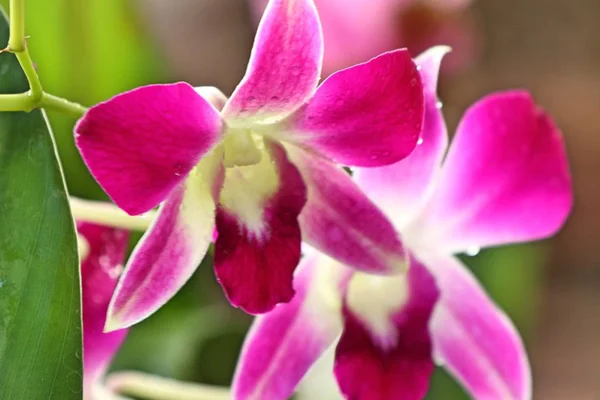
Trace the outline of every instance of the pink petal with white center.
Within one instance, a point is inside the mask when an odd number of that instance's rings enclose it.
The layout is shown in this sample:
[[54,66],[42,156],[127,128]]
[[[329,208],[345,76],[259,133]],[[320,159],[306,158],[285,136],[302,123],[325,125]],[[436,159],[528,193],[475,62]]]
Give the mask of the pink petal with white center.
[[128,241],[128,235],[126,231],[101,226],[87,223],[79,223],[77,226],[79,235],[85,240],[85,246],[87,253],[82,260],[81,269],[84,369],[84,390],[86,398],[90,398],[93,388],[103,377],[113,357],[124,340],[128,331],[124,330],[108,333],[102,333],[109,303],[121,272]]
[[86,164],[94,177],[115,203],[130,214],[140,214],[153,208],[163,201],[208,151],[220,140],[222,126],[219,113],[186,82],[166,85],[150,85],[120,94],[91,108],[78,123],[75,129],[76,143]]
[[416,400],[424,398],[428,390],[430,378],[434,368],[428,324],[439,294],[431,274],[419,263],[413,262],[406,276],[382,277],[355,275],[349,283],[344,310],[344,329],[336,350],[335,374],[342,392],[348,399],[359,400]]
[[216,275],[232,305],[239,307],[249,313],[257,314],[269,311],[277,304],[289,302],[295,293],[292,284],[293,273],[300,259],[301,236],[298,217],[306,201],[306,187],[297,169],[288,159],[284,147],[271,141],[265,142],[266,148],[259,163],[254,165],[227,169],[216,217],[217,236],[214,259]]
[[223,111],[224,118],[230,123],[263,122],[282,119],[304,104],[314,92],[320,78],[323,49],[322,31],[313,0],[270,0],[258,28],[246,74],[230,98]]
[[496,245],[540,239],[552,235],[561,227],[569,213],[572,205],[572,189],[567,158],[561,133],[547,115],[534,102],[528,93],[521,91],[510,91],[487,96],[468,110],[459,125],[457,133],[441,172],[438,186],[420,218],[416,222],[410,235],[417,235],[421,242],[433,244],[439,249],[449,252],[463,251],[469,248]]
[[307,202],[300,215],[300,221],[303,240],[312,246],[350,267],[374,273],[391,273],[405,270],[407,263],[404,249],[395,229],[380,210],[371,202],[352,180],[349,174],[342,169],[328,161],[290,145],[288,151],[290,158],[298,168],[307,186]]
[[302,260],[294,280],[295,296],[289,303],[280,305],[267,314],[257,317],[246,339],[237,367],[232,389],[234,400],[288,399],[304,375],[340,334],[342,328],[341,313],[342,291],[351,273],[349,269],[317,252],[312,252]]
[[157,217],[138,244],[131,257],[111,301],[105,329],[109,331],[130,326],[148,317],[169,300],[189,279],[203,258],[212,240],[215,224],[215,200],[218,194],[222,180],[221,154],[217,152],[205,158],[190,175],[184,184],[177,187],[160,207]]
[[436,360],[448,370],[466,389],[474,399],[489,400],[503,399],[518,400],[531,400],[531,372],[525,349],[517,331],[507,316],[495,305],[469,271],[454,257],[428,259],[426,265],[435,277],[442,296],[435,309],[430,326]]
[[286,121],[289,132],[285,133],[285,139],[309,147],[341,164],[357,166],[378,166],[391,164],[405,157],[414,150],[423,125],[424,111],[423,86],[416,66],[407,50],[403,49],[385,53],[366,62],[335,73],[325,80],[308,103]]
[[376,168],[358,168],[354,170],[353,178],[364,192],[394,221],[396,227],[402,227],[415,215],[416,211],[423,207],[426,199],[430,194],[448,142],[447,130],[441,109],[438,105],[438,101],[436,88],[442,59],[450,50],[447,46],[439,46],[431,49],[419,56],[415,61],[419,67],[425,95],[425,113],[424,126],[416,148],[408,157],[392,165]]

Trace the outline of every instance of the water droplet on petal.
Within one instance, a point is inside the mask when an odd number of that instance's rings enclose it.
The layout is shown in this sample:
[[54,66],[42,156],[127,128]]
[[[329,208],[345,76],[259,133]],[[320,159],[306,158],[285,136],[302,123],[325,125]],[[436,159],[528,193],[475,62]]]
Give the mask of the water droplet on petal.
[[173,166],[174,174],[177,176],[181,176],[183,173],[183,164],[181,163],[177,163]]
[[443,103],[442,102],[438,100],[436,103],[436,107],[437,109],[441,109],[443,107]]
[[479,247],[475,246],[471,246],[467,248],[465,252],[468,256],[475,256],[479,253],[481,249]]
[[417,142],[417,145],[421,145],[423,143],[423,139],[421,138],[419,138]]

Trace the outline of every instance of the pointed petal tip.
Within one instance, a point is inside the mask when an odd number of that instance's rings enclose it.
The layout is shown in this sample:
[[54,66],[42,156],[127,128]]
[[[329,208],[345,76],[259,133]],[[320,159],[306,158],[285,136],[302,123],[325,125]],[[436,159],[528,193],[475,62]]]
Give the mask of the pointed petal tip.
[[281,120],[299,108],[311,97],[320,79],[323,56],[323,35],[315,4],[312,0],[273,0],[268,2],[258,27],[246,73],[223,109],[223,114],[228,123],[236,123],[235,120],[244,120],[249,123]]
[[440,59],[442,58],[449,53],[453,51],[452,47],[448,45],[436,45],[426,50],[419,55],[416,59],[419,59],[423,57],[435,57],[436,59]]
[[110,333],[119,330],[123,329],[128,328],[133,325],[138,321],[129,322],[123,319],[122,315],[116,314],[116,315],[111,313],[111,307],[109,309],[103,331],[103,333]]
[[228,99],[226,95],[216,87],[212,86],[200,86],[193,89],[201,96],[210,103],[213,107],[219,111],[221,111]]
[[422,78],[425,95],[426,103],[433,101],[435,106],[437,103],[437,88],[439,75],[442,61],[447,54],[451,51],[451,46],[440,45],[432,47],[425,51],[415,58],[415,62]]
[[[103,331],[103,333],[108,333],[129,328],[141,322],[149,317],[153,314],[153,311],[141,313],[127,313],[125,309],[116,310],[114,303],[116,303],[116,296],[113,296],[109,305]],[[117,289],[114,294],[118,294]]]

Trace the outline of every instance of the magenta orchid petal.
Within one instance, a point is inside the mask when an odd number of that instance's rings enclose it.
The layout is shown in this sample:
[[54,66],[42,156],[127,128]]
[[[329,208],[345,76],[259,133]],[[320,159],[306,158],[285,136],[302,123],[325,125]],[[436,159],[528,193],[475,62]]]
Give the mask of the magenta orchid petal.
[[292,285],[293,273],[300,259],[301,232],[298,221],[298,217],[306,201],[306,187],[298,170],[288,159],[284,148],[274,142],[266,142],[267,151],[265,151],[259,164],[243,167],[228,168],[216,217],[217,236],[214,259],[216,275],[232,305],[237,306],[249,313],[257,314],[269,311],[277,304],[289,302],[295,294]]
[[535,103],[528,93],[521,91],[511,91],[487,96],[468,110],[459,125],[456,136],[440,174],[439,184],[415,229],[419,232],[424,232],[422,240],[433,242],[441,249],[450,252],[458,252],[470,248],[504,244],[545,238],[556,232],[566,219],[572,204],[571,179],[562,135],[552,121]]
[[445,46],[439,46],[431,49],[419,56],[415,61],[419,67],[425,95],[425,116],[423,130],[415,150],[406,158],[394,164],[378,168],[355,168],[353,177],[360,187],[394,222],[397,228],[404,226],[409,219],[413,217],[419,208],[423,207],[426,199],[432,188],[448,143],[447,131],[443,115],[437,99],[437,84],[442,58],[449,52],[449,48]]
[[[348,7],[348,0],[314,0],[322,23],[325,46],[325,54],[323,62],[323,68],[325,75],[357,63],[362,62],[378,54],[397,47],[398,42],[397,13],[398,0],[352,0],[352,7]],[[255,20],[259,20],[269,0],[252,0],[250,4]]]
[[234,400],[289,399],[297,385],[314,362],[330,347],[341,332],[341,301],[343,288],[351,274],[350,270],[321,254],[314,252],[303,259],[294,280],[295,296],[289,303],[280,305],[270,312],[257,318],[248,335],[238,363],[232,389]]
[[[366,281],[366,287],[356,286],[353,278],[348,286],[344,314],[344,329],[336,350],[335,374],[341,390],[347,398],[355,400],[394,400],[398,399],[415,400],[423,399],[427,392],[431,375],[434,369],[431,341],[428,329],[428,323],[438,297],[438,292],[432,276],[425,268],[417,263],[413,263],[406,276],[392,277],[357,277]],[[397,296],[404,291],[403,296]],[[393,297],[398,297],[399,303]]]
[[308,200],[300,215],[303,240],[307,243],[350,267],[369,272],[384,273],[403,271],[407,264],[404,249],[394,228],[383,214],[363,193],[352,180],[349,174],[330,162],[290,146],[288,154],[301,173],[308,190]]
[[531,399],[531,372],[525,349],[517,331],[507,316],[496,306],[470,272],[454,257],[427,260],[427,266],[434,276],[441,292],[441,297],[434,311],[430,325],[435,357],[467,390],[475,399],[498,399],[527,400]]
[[126,231],[85,223],[79,223],[77,227],[80,235],[86,242],[87,255],[83,257],[81,265],[83,336],[84,360],[84,390],[86,398],[90,398],[95,386],[99,384],[115,354],[125,338],[127,331],[121,330],[109,333],[102,333],[109,303],[123,266],[128,240],[128,235]]
[[281,119],[290,114],[306,102],[314,92],[320,78],[323,49],[322,32],[316,9],[312,0],[270,0],[259,26],[246,74],[230,98],[223,111],[224,118],[229,121],[237,119],[258,122]]
[[168,301],[189,279],[203,258],[212,240],[215,224],[215,199],[222,181],[222,170],[218,154],[204,159],[184,184],[178,186],[161,206],[156,219],[138,244],[131,257],[111,301],[105,330],[110,331],[130,326],[146,318]]
[[424,106],[423,91],[420,77],[416,66],[407,50],[403,49],[385,53],[366,62],[337,72],[329,77],[322,83],[308,103],[286,121],[291,132],[287,133],[286,139],[312,148],[316,151],[344,165],[365,166],[379,166],[393,163],[405,157],[414,150],[423,125]]
[[78,123],[75,129],[77,145],[91,173],[114,202],[130,214],[140,214],[153,208],[163,201],[176,186],[183,181],[188,173],[211,148],[220,140],[222,124],[218,112],[187,83],[177,83],[166,85],[152,85],[139,88],[116,96],[91,108]]

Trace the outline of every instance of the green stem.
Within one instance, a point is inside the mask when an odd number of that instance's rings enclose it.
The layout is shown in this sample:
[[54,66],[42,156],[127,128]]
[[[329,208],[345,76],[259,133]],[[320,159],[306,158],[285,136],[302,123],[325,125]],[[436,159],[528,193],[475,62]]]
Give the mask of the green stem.
[[133,216],[129,215],[111,203],[106,202],[94,201],[79,199],[74,197],[70,197],[71,210],[74,218],[78,221],[94,223],[106,226],[131,230],[145,231],[156,218],[156,211],[151,211],[141,216]]
[[36,108],[50,108],[71,113],[80,116],[86,112],[86,108],[80,105],[52,95],[48,94],[44,92],[40,81],[27,48],[25,36],[25,0],[10,0],[10,35],[7,50],[15,55],[26,77],[30,87],[29,91],[18,94],[10,94],[0,95],[0,111],[30,111]]
[[26,47],[25,40],[25,7],[24,0],[10,0],[10,36],[8,44],[9,50],[15,53],[25,51]]
[[39,78],[35,69],[27,48],[18,52],[13,51],[18,60],[30,86],[29,95],[33,104],[36,105],[40,102],[43,96],[43,90]]
[[231,397],[230,391],[226,388],[194,383],[182,382],[167,378],[136,372],[130,371],[112,373],[106,380],[106,384],[109,389],[115,392],[132,396],[141,397],[147,399],[176,400],[229,400]]
[[69,113],[73,114],[78,117],[83,115],[87,110],[87,108],[77,103],[69,101],[63,98],[58,97],[50,94],[44,91],[42,98],[38,106],[43,108],[52,109]]
[[29,92],[17,94],[6,94],[0,95],[0,111],[20,111],[31,110],[34,103],[31,99]]

